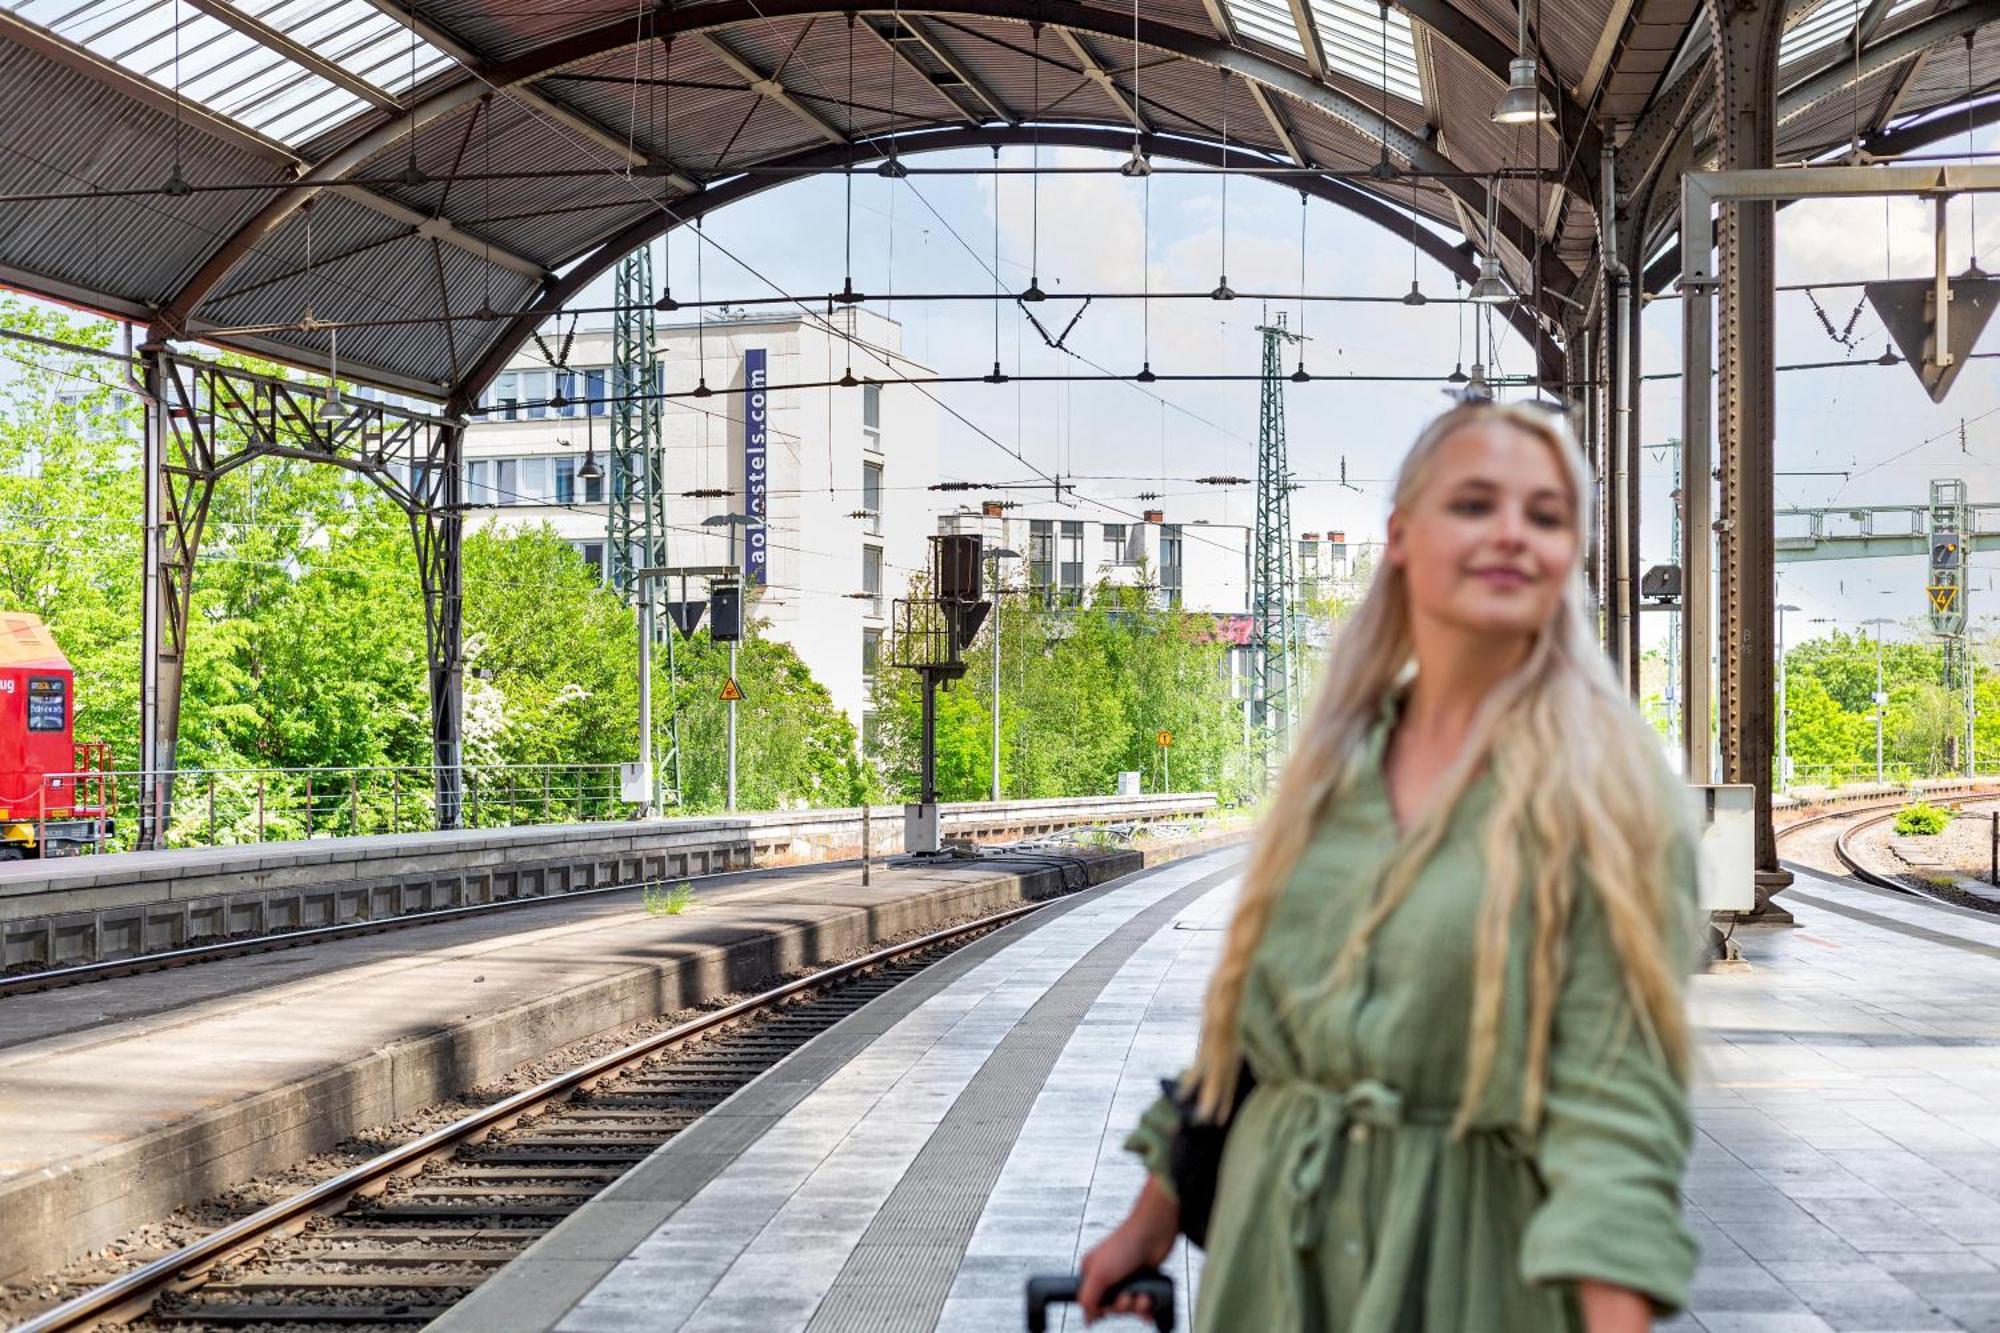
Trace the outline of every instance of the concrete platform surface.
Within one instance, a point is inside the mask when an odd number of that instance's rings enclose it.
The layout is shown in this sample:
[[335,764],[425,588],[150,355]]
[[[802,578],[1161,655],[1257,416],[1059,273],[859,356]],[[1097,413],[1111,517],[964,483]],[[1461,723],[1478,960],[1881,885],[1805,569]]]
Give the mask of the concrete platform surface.
[[[1192,1052],[1202,992],[1234,893],[1234,857],[1196,859],[1072,899],[954,957],[843,1023],[754,1083],[558,1228],[435,1327],[462,1333],[659,1331],[1005,1330],[1022,1327],[1022,1281],[1033,1272],[1063,1271],[1122,1214],[1140,1183],[1137,1165],[1117,1145],[1163,1075]],[[1693,984],[1703,1038],[1696,1149],[1685,1194],[1704,1251],[1692,1308],[1662,1333],[1903,1333],[1939,1329],[2000,1330],[2000,1013],[2000,920],[1802,875],[1785,899],[1801,927],[1743,933],[1748,969],[1704,975]],[[1199,1256],[1179,1248],[1170,1263],[1187,1305],[1199,1278]]]
[[[33,1275],[185,1203],[326,1148],[360,1129],[392,1122],[569,1042],[757,984],[794,967],[851,954],[885,938],[1061,890],[1059,870],[970,862],[922,868],[876,867],[866,888],[855,866],[754,872],[699,884],[692,907],[681,916],[648,915],[637,892],[543,903],[499,913],[12,998],[0,1003],[0,1269],[0,1281]],[[1098,854],[1092,879],[1139,869],[1138,852]]]

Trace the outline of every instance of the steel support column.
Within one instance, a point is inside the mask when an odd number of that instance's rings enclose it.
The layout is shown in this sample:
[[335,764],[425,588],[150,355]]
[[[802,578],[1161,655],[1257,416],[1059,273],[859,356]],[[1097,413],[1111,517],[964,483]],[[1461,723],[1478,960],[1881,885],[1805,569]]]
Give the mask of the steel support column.
[[456,828],[460,817],[462,629],[460,552],[462,528],[461,451],[464,423],[342,398],[321,388],[175,355],[157,346],[140,351],[146,407],[142,465],[145,473],[145,558],[142,639],[140,844],[163,846],[168,832],[193,579],[202,534],[218,480],[235,469],[269,457],[340,467],[366,478],[406,513],[414,539],[424,600],[438,828]]
[[[1716,408],[1721,479],[1718,549],[1721,576],[1717,626],[1722,637],[1717,693],[1723,781],[1754,785],[1756,808],[1757,915],[1788,921],[1788,914],[1769,906],[1769,896],[1790,884],[1791,876],[1778,865],[1771,812],[1774,609],[1772,592],[1774,571],[1775,305],[1774,206],[1766,200],[1724,202],[1717,234],[1719,375]],[[1775,151],[1777,50],[1785,16],[1783,6],[1708,0],[1719,59],[1715,126],[1721,170],[1772,167]],[[1686,394],[1699,397],[1700,386],[1689,383]],[[1691,528],[1690,545],[1704,535]]]
[[463,784],[462,718],[463,710],[462,450],[464,423],[456,421],[435,433],[424,486],[413,489],[419,502],[408,509],[424,600],[436,828],[453,830],[461,825]]
[[1644,444],[1641,408],[1643,381],[1643,305],[1636,287],[1644,256],[1635,217],[1628,216],[1619,234],[1623,274],[1620,289],[1623,324],[1623,446],[1626,459],[1626,508],[1628,516],[1628,553],[1624,575],[1632,608],[1627,624],[1628,685],[1635,702],[1641,698],[1641,650],[1639,594],[1643,564],[1643,528],[1641,494],[1641,468]]
[[218,475],[216,418],[197,409],[204,405],[198,384],[182,373],[182,366],[158,348],[142,350],[142,373],[147,394],[143,470],[145,474],[145,595],[142,615],[141,794],[138,845],[142,850],[164,846],[169,829],[193,577],[202,534]]

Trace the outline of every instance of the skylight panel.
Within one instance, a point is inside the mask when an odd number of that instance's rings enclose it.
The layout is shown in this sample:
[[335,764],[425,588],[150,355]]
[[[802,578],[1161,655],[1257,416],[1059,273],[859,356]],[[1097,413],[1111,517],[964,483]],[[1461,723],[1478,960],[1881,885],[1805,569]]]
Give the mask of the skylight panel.
[[[1363,84],[1413,102],[1423,100],[1416,60],[1414,34],[1409,20],[1400,10],[1390,9],[1387,25],[1387,63],[1385,80],[1382,17],[1378,6],[1365,0],[1308,0],[1328,69]],[[1306,51],[1288,0],[1225,0],[1236,29],[1242,35],[1302,58]]]
[[1329,68],[1354,80],[1416,104],[1423,100],[1416,58],[1414,33],[1408,18],[1400,9],[1389,9],[1386,28],[1386,68],[1384,60],[1384,27],[1380,7],[1351,0],[1310,0]]
[[[353,87],[354,80],[378,91],[384,100],[399,100],[455,62],[367,0],[228,0],[241,17],[200,12],[179,0],[0,0],[2,8],[168,92],[178,91],[182,98],[287,146],[305,142],[372,104]],[[297,59],[264,44],[255,31],[257,25],[280,33],[312,56]],[[329,66],[350,78],[345,85],[324,72]]]
[[[1795,23],[1781,39],[1779,60],[1781,67],[1850,39],[1860,15],[1867,7],[1863,0],[1825,0],[1822,4]],[[1927,2],[1927,0],[1895,0],[1882,20],[1885,26],[1896,18]]]
[[1228,9],[1239,33],[1294,55],[1303,56],[1304,49],[1287,0],[1228,0]]

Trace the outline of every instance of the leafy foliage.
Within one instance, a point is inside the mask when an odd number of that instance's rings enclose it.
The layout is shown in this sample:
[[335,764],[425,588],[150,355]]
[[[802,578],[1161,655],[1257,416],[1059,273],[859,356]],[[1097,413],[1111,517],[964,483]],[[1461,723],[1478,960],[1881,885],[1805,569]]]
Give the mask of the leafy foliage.
[[[1173,790],[1214,790],[1232,802],[1251,798],[1255,756],[1248,741],[1243,702],[1231,697],[1226,648],[1211,617],[1156,606],[1143,589],[1100,585],[1083,607],[1043,607],[1022,596],[1006,596],[966,655],[967,673],[937,697],[937,784],[942,800],[975,800],[989,795],[992,754],[992,678],[995,627],[1000,641],[1000,751],[1002,796],[1012,798],[1111,793],[1120,771],[1139,771],[1144,790],[1163,790],[1170,774]],[[917,673],[892,667],[896,646],[890,642],[874,684],[877,730],[871,749],[891,788],[909,798],[918,790],[922,693]],[[1163,757],[1156,735],[1172,732],[1171,752]]]
[[[409,768],[408,801],[421,804],[430,757],[422,598],[407,518],[363,477],[302,461],[266,458],[228,473],[216,486],[196,571],[177,761],[184,770]],[[118,768],[136,768],[142,547],[138,401],[107,363],[6,343],[0,383],[0,608],[42,615],[78,671],[78,737],[110,740]],[[637,753],[637,635],[632,613],[552,530],[484,530],[464,538],[467,760],[476,781],[480,765],[617,764]],[[764,638],[753,621],[737,673],[748,698],[738,709],[743,807],[845,804],[858,798],[862,770],[854,728],[789,647]],[[724,707],[719,698],[728,652],[702,635],[676,646],[677,673],[655,652],[655,720],[661,754],[679,705],[686,809],[719,810],[725,802]],[[256,778],[215,777],[220,837],[304,834],[306,813],[274,795],[260,801]],[[0,322],[71,343],[105,346],[108,326],[0,298]],[[323,778],[321,803],[346,802],[344,779]],[[339,820],[367,827],[369,815],[343,808]],[[184,816],[207,817],[183,800]]]
[[1894,820],[1894,828],[1897,835],[1908,836],[1936,835],[1943,832],[1953,817],[1951,811],[1919,801],[1898,811]]

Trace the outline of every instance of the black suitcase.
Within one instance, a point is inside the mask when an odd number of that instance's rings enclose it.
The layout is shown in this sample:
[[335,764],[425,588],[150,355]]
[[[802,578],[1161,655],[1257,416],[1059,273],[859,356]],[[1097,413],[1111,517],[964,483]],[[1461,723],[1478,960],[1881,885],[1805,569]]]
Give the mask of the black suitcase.
[[[1047,1308],[1053,1304],[1075,1303],[1081,1279],[1075,1274],[1030,1277],[1026,1287],[1027,1327],[1029,1333],[1046,1333],[1048,1325]],[[1151,1297],[1153,1323],[1160,1333],[1171,1333],[1175,1325],[1175,1295],[1173,1281],[1158,1270],[1149,1268],[1141,1270],[1113,1288],[1113,1294],[1126,1291],[1135,1291]]]

